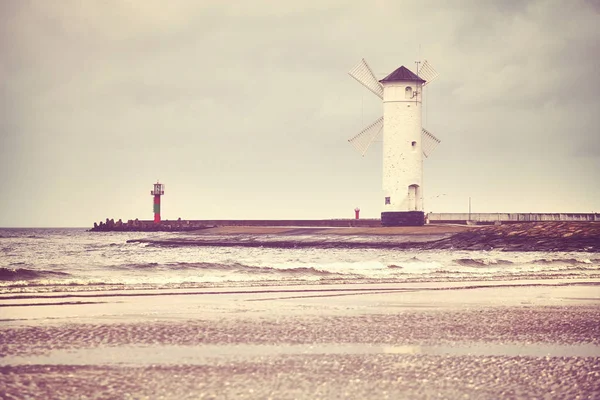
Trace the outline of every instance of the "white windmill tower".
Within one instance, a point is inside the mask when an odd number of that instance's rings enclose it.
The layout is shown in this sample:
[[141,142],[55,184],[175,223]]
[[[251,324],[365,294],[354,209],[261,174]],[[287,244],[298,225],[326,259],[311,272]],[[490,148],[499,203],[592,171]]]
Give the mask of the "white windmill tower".
[[415,74],[405,67],[401,66],[383,79],[378,80],[364,59],[348,73],[357,81],[383,100],[383,115],[348,141],[364,155],[371,144],[383,134],[383,171],[382,186],[384,194],[381,218],[383,226],[424,225],[423,194],[423,156],[428,157],[440,141],[422,126],[422,89],[439,75],[425,60]]

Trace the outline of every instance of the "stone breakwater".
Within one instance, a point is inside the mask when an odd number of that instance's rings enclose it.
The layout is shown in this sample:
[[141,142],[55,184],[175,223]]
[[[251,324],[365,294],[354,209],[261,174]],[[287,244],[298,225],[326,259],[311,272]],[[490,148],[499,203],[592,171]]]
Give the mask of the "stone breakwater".
[[507,251],[579,251],[600,252],[600,223],[594,222],[527,222],[503,225],[479,227],[463,232],[458,233],[447,238],[426,243],[418,247],[426,249],[498,250]]
[[93,227],[90,231],[95,232],[134,231],[142,232],[165,231],[192,231],[214,227],[214,225],[207,225],[199,221],[184,221],[180,219],[173,221],[162,221],[159,223],[155,223],[152,221],[141,221],[137,219],[124,222],[120,219],[115,222],[114,219],[109,219],[107,218],[105,222],[94,223]]
[[543,251],[567,251],[600,252],[600,223],[592,222],[554,222],[530,223],[484,226],[427,225],[420,227],[386,228],[347,228],[343,229],[307,228],[293,228],[278,230],[271,228],[260,229],[247,227],[223,228],[208,229],[195,233],[172,238],[158,239],[151,238],[130,240],[130,242],[142,242],[156,245],[177,246],[259,247],[282,248],[359,248],[382,249],[455,250]]
[[120,231],[139,231],[143,232],[162,231],[191,231],[209,228],[218,226],[239,227],[287,227],[291,226],[300,227],[381,227],[381,222],[377,219],[340,219],[318,220],[183,220],[179,219],[174,221],[167,220],[156,223],[150,220],[129,220],[125,223],[120,219],[116,222],[112,219],[107,218],[105,222],[94,223],[93,228],[89,230],[95,232]]

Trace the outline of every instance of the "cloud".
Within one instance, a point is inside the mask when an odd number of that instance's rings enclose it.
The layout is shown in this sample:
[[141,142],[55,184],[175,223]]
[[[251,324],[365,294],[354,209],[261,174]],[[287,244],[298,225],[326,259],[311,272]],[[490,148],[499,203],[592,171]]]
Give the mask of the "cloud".
[[[581,177],[581,187],[591,187],[595,178],[588,170],[596,165],[600,77],[596,75],[599,29],[597,1],[575,1],[568,7],[557,1],[467,1],[450,4],[436,1],[406,2],[378,1],[371,2],[313,1],[303,3],[262,1],[227,3],[216,1],[174,1],[168,5],[156,1],[2,2],[0,32],[0,177],[11,190],[7,206],[0,210],[0,224],[90,224],[84,216],[101,211],[103,218],[117,214],[127,219],[146,209],[145,187],[159,175],[168,185],[177,216],[198,218],[199,203],[210,217],[228,217],[235,213],[259,217],[337,217],[359,204],[365,216],[379,215],[380,160],[377,145],[362,159],[345,141],[381,114],[381,102],[345,74],[363,56],[381,78],[401,64],[413,69],[416,59],[428,58],[441,75],[428,89],[424,118],[427,127],[444,141],[426,164],[426,197],[451,188],[474,187],[490,199],[523,182],[556,180],[558,186],[570,180],[566,171]],[[597,191],[577,198],[580,207],[587,209],[600,195]],[[62,207],[79,210],[76,217],[44,213]],[[27,212],[22,207],[32,195],[44,199],[43,205],[32,201]],[[443,195],[440,207],[462,203]],[[117,192],[100,190],[108,184],[123,187]],[[522,204],[515,198],[507,200],[506,209]],[[548,184],[543,195],[550,200],[554,194]],[[77,203],[63,195],[78,192]],[[499,177],[501,184],[490,183],[489,176]]]

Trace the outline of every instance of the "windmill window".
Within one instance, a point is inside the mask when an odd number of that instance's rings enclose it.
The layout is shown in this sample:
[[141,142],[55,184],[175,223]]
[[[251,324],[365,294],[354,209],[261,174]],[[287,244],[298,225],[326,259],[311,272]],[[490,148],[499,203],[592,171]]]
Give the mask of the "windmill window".
[[408,85],[405,89],[405,98],[407,99],[411,99],[412,97],[412,88],[409,86]]
[[415,150],[416,150],[417,143],[416,141],[412,141],[412,149]]
[[389,197],[385,197],[385,204],[387,205],[391,204],[391,198]]

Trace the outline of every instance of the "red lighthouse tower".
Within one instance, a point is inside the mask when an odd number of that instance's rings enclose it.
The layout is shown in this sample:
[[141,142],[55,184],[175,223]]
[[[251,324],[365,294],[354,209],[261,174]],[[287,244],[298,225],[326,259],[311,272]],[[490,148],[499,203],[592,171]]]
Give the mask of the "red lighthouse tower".
[[154,197],[153,207],[154,213],[154,223],[160,223],[161,219],[160,210],[160,199],[163,194],[164,196],[164,184],[161,184],[158,182],[154,184],[154,188],[151,192],[151,195],[155,196]]

